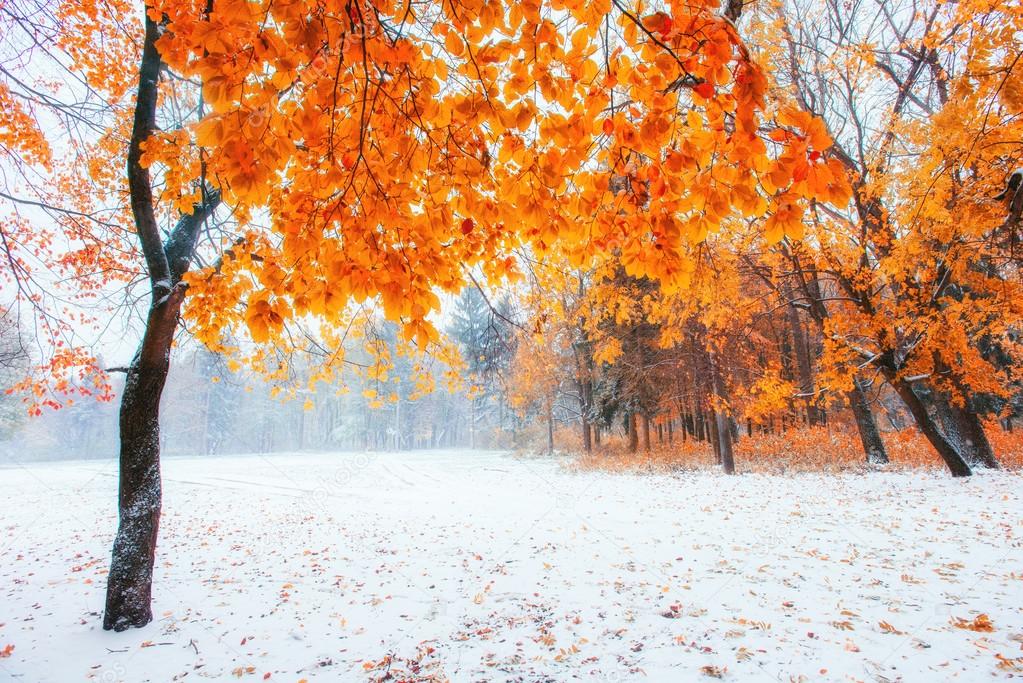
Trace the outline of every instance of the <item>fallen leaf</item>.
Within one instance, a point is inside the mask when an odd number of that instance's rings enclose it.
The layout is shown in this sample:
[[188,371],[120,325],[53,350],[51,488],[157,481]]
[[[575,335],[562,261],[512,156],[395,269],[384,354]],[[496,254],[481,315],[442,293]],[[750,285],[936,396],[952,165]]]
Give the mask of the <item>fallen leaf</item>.
[[880,621],[878,625],[882,632],[892,634],[899,635],[903,635],[905,632],[899,630],[889,623],[885,621]]
[[993,632],[995,629],[987,614],[980,614],[972,620],[954,617],[949,622],[957,628],[979,632]]
[[996,652],[995,656],[998,661],[998,668],[1003,670],[1012,671],[1019,671],[1023,670],[1023,657],[1017,658],[1008,658]]

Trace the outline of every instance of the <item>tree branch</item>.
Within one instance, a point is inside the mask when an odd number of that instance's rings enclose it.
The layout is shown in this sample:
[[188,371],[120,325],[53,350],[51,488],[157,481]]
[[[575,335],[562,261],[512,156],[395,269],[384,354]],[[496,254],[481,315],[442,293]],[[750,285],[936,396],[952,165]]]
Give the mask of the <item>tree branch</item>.
[[172,285],[171,271],[162,244],[155,214],[155,206],[149,170],[142,165],[142,144],[157,130],[156,115],[159,76],[162,65],[162,60],[155,44],[159,37],[158,25],[147,14],[145,21],[145,32],[134,118],[127,160],[127,171],[132,211],[151,283],[153,300],[157,301],[168,294]]

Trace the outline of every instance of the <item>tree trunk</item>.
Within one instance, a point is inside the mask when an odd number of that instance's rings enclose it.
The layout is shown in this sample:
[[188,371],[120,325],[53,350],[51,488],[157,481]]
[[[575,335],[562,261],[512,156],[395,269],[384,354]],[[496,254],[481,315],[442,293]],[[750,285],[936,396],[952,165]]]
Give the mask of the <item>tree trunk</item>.
[[938,375],[948,376],[963,398],[963,405],[959,406],[952,401],[948,393],[932,387],[932,394],[939,418],[946,427],[946,432],[951,437],[955,437],[954,443],[959,446],[960,451],[971,464],[995,469],[999,467],[996,457],[984,431],[982,423],[971,405],[969,392],[964,381],[946,362],[938,352],[934,350],[933,355],[935,371]]
[[984,429],[983,424],[975,411],[965,408],[961,412],[961,432],[973,447],[976,457],[975,464],[994,469],[998,469],[1000,465]]
[[642,416],[644,450],[649,453],[651,448],[651,438],[650,419],[645,413]]
[[897,379],[889,376],[889,381],[910,410],[919,428],[944,461],[953,476],[959,477],[972,475],[972,470],[955,446],[947,438],[927,410],[925,405],[909,383],[902,379]]
[[888,455],[880,434],[874,415],[871,410],[866,392],[858,377],[853,376],[853,388],[846,392],[855,421],[868,464],[885,464],[889,462]]
[[[723,410],[714,410],[718,438],[721,464],[725,473],[734,474],[734,457],[732,445],[732,436],[728,419]],[[715,356],[711,353],[710,362],[714,393],[718,396],[720,400],[727,403],[727,397],[717,361]]]
[[589,419],[589,412],[592,401],[592,384],[587,378],[578,382],[580,397],[580,413],[582,436],[584,452],[589,453],[592,451],[592,426]]
[[[814,378],[808,343],[798,310],[794,305],[788,305],[787,310],[787,315],[793,341],[793,350],[796,357],[796,369],[799,381],[800,391],[805,403],[807,423],[811,426],[815,426],[821,423],[820,412],[817,405]],[[786,288],[785,292],[791,299],[791,294]]]
[[179,285],[174,291],[150,309],[142,343],[128,370],[119,416],[120,435],[118,511],[119,519],[108,579],[103,629],[119,631],[148,624],[152,620],[151,601],[152,579],[162,496],[160,465],[159,403],[169,369],[170,351],[184,289]]
[[715,458],[715,462],[718,466],[722,464],[722,454],[719,436],[719,423],[716,418],[717,414],[716,411],[712,411],[714,419],[710,420],[709,427],[709,439],[711,443]]
[[592,430],[590,424],[584,413],[582,417],[582,435],[584,452],[589,453],[592,451]]
[[629,453],[637,453],[639,442],[636,417],[635,413],[630,412],[627,416],[628,440]]
[[968,403],[962,407],[954,404],[945,396],[941,396],[939,400],[943,403],[939,417],[947,427],[946,432],[956,436],[956,442],[965,458],[973,465],[994,469],[999,469],[999,464],[978,415],[970,407]]
[[732,444],[732,437],[728,424],[728,420],[723,411],[714,411],[715,421],[715,431],[717,435],[719,458],[719,462],[722,466],[723,470],[726,474],[734,474],[734,456]]

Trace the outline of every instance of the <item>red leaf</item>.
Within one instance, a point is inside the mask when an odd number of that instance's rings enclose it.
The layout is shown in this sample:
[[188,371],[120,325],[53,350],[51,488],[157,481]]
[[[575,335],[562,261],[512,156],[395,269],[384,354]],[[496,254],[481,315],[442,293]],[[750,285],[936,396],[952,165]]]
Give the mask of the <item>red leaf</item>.
[[694,86],[694,91],[706,99],[712,98],[715,93],[715,88],[713,84],[708,82],[704,82]]

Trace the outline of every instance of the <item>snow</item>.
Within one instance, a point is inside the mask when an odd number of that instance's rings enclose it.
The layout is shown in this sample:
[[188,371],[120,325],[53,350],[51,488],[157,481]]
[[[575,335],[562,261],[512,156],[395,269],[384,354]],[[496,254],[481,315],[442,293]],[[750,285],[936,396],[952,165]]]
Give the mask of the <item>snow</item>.
[[[960,481],[938,472],[729,477],[708,472],[673,475],[627,475],[571,471],[559,460],[462,451],[389,454],[324,454],[165,459],[164,505],[154,589],[154,624],[119,634],[100,630],[106,569],[115,526],[116,466],[112,460],[0,467],[0,648],[15,646],[0,662],[0,680],[32,682],[214,680],[326,681],[397,680],[511,681],[741,680],[974,680],[1012,676],[1012,660],[1023,656],[1023,511],[1020,474],[991,472]],[[955,627],[956,618],[971,622],[983,613],[994,624],[991,633]]]

